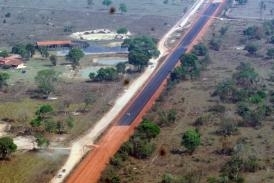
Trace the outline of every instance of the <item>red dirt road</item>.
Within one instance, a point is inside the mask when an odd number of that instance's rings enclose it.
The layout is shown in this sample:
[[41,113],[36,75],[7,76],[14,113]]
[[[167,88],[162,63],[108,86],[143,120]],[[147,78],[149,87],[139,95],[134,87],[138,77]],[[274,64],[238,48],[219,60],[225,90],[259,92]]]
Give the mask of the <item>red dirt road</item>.
[[[100,179],[101,173],[105,168],[111,157],[118,151],[120,147],[124,142],[128,140],[133,133],[135,128],[141,121],[146,112],[150,109],[165,87],[166,80],[157,91],[146,105],[145,107],[134,121],[131,126],[118,126],[114,124],[113,126],[109,128],[105,134],[98,143],[98,147],[91,151],[76,168],[68,178],[67,177],[66,183],[96,183]],[[188,51],[190,50],[194,43],[196,43],[204,34],[209,26],[213,22],[210,20],[202,30],[193,42],[192,46],[189,46]],[[214,14],[216,15],[221,8]],[[115,118],[119,120],[119,117]]]

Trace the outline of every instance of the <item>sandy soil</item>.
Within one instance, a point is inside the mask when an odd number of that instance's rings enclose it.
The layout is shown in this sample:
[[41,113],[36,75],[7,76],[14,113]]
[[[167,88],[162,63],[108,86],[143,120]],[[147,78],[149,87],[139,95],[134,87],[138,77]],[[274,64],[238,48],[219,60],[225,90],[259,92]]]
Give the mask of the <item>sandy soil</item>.
[[32,136],[20,136],[16,137],[13,139],[15,144],[17,145],[17,150],[33,150],[33,149],[38,147],[36,142],[36,138]]

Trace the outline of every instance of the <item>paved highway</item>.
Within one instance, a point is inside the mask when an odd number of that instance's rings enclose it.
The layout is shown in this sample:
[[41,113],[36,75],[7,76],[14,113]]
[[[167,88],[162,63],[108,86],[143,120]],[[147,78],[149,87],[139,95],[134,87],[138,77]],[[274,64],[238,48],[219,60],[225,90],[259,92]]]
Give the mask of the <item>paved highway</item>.
[[146,104],[157,90],[165,79],[166,79],[169,74],[174,68],[177,63],[178,62],[181,55],[184,54],[188,47],[199,33],[203,27],[221,4],[222,3],[210,3],[210,4],[205,11],[198,20],[192,27],[190,31],[186,34],[177,47],[170,55],[164,63],[148,83],[132,104],[124,114],[121,118],[118,124],[121,125],[130,125],[135,119],[141,111]]

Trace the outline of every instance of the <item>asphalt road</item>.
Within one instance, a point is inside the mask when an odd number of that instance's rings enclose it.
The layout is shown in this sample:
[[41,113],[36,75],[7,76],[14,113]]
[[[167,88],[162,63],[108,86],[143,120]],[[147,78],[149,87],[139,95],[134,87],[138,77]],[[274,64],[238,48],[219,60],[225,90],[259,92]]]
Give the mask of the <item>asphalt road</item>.
[[157,90],[163,82],[168,76],[171,71],[172,71],[179,60],[180,56],[186,52],[187,48],[199,33],[203,27],[207,23],[209,19],[214,13],[221,4],[222,3],[211,3],[200,17],[197,22],[193,25],[190,31],[186,34],[177,47],[170,55],[164,63],[148,83],[128,109],[122,116],[118,124],[121,125],[130,125],[135,119],[141,111],[146,104]]

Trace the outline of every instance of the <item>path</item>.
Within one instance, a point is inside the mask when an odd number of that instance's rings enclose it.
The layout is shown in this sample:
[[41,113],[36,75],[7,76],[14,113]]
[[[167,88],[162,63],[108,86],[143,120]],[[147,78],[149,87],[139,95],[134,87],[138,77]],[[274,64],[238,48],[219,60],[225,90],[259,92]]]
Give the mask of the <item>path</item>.
[[116,101],[114,105],[109,112],[104,115],[102,119],[98,121],[94,127],[88,131],[86,135],[74,141],[71,146],[71,151],[69,156],[66,162],[63,167],[59,170],[57,175],[51,180],[51,183],[60,183],[64,181],[64,180],[83,157],[89,150],[87,147],[88,145],[92,145],[100,135],[104,132],[114,119],[126,105],[134,96],[137,92],[144,84],[148,80],[155,70],[158,61],[162,56],[166,55],[168,50],[165,46],[165,42],[172,33],[179,28],[185,26],[189,19],[199,8],[203,4],[205,0],[200,0],[195,2],[191,9],[180,19],[176,25],[172,27],[170,31],[162,38],[158,45],[158,47],[161,53],[159,57],[156,59],[149,60],[153,65],[152,67],[148,67],[140,77],[133,82],[129,87]]

